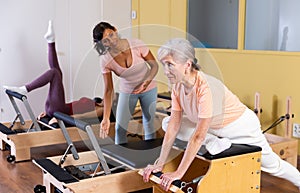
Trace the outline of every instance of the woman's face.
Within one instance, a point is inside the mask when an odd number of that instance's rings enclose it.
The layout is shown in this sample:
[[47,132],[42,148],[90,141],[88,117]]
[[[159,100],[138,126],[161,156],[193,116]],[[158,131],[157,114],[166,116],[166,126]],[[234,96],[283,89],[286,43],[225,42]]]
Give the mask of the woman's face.
[[116,46],[118,43],[119,38],[117,32],[117,31],[110,29],[105,29],[103,35],[103,37],[101,41],[104,47],[108,47],[111,48],[116,47]]
[[161,62],[164,68],[164,73],[167,77],[168,78],[170,83],[173,84],[175,84],[183,80],[184,76],[184,70],[185,72],[184,65],[184,64],[177,63],[174,61],[172,56],[169,55],[165,57],[161,60]]

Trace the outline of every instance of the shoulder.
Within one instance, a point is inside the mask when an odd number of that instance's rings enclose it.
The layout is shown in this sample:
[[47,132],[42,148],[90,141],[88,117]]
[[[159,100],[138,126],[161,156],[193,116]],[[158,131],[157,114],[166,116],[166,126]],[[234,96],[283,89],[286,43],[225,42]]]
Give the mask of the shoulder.
[[108,63],[111,59],[112,61],[112,58],[110,54],[109,53],[108,51],[107,53],[106,53],[103,55],[102,55],[99,57],[100,61],[101,64],[106,63]]
[[176,83],[173,87],[173,89],[172,90],[175,96],[179,96],[181,92],[182,86],[182,84],[180,83]]

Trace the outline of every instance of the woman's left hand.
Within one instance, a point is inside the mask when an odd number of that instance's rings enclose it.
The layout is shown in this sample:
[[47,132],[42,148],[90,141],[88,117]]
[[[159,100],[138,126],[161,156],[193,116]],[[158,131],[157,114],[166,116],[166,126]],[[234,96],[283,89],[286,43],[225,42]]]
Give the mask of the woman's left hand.
[[143,82],[139,87],[134,90],[133,90],[132,94],[137,94],[141,93],[146,90],[146,89],[150,83],[151,81],[152,80],[147,80]]
[[48,123],[50,125],[58,122],[56,118],[54,117],[51,119],[50,120]]
[[160,176],[161,179],[161,183],[160,184],[161,188],[165,190],[166,191],[168,191],[172,184],[172,182],[181,178],[176,172],[173,172],[169,173],[165,173]]

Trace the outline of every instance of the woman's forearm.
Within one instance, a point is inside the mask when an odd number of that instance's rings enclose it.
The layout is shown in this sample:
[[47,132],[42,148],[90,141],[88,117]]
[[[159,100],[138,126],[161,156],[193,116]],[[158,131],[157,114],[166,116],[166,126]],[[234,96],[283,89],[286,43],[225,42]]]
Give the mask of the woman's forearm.
[[109,119],[111,111],[113,98],[113,91],[106,91],[104,95],[103,103],[104,103],[103,115],[103,119],[107,119],[105,118]]

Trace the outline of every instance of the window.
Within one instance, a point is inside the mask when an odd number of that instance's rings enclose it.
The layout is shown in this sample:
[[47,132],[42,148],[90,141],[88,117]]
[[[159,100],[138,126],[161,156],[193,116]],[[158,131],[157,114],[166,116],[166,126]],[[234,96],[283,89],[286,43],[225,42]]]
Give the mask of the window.
[[238,0],[188,0],[188,17],[187,30],[190,36],[189,38],[195,47],[202,47],[199,41],[203,44],[204,47],[211,48],[220,48],[237,49],[238,33]]
[[245,49],[250,50],[268,50],[291,51],[300,51],[300,40],[299,36],[300,32],[300,21],[299,23],[300,14],[299,10],[300,4],[300,0],[263,0],[265,1],[257,0],[247,0],[246,3],[245,43]]

